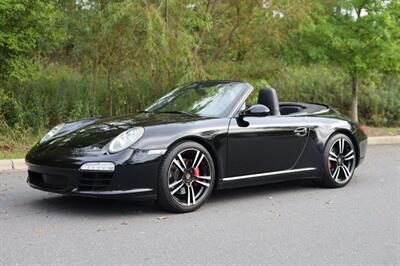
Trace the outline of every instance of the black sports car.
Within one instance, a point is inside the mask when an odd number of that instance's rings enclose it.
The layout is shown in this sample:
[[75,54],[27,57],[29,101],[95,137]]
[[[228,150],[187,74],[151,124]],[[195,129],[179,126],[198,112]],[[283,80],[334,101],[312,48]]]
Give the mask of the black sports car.
[[[303,178],[313,179],[319,184],[329,187],[343,187],[350,181],[356,168],[366,155],[367,137],[361,126],[344,118],[326,105],[285,102],[279,103],[276,91],[271,88],[260,90],[258,96],[252,95],[253,87],[247,83],[236,81],[201,81],[177,88],[158,100],[142,112],[135,115],[120,117],[87,119],[58,125],[47,134],[31,149],[26,158],[29,172],[28,183],[34,188],[51,192],[95,197],[120,196],[128,195],[138,198],[157,198],[160,205],[170,211],[181,212],[193,211],[205,202],[213,190]],[[258,103],[251,104],[252,99]]]

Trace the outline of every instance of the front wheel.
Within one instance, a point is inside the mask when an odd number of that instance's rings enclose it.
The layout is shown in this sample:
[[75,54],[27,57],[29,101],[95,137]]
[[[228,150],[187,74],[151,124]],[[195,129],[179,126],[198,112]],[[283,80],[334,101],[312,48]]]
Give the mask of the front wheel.
[[201,145],[195,142],[187,141],[179,144],[170,149],[166,155],[160,168],[159,177],[158,202],[161,207],[169,211],[178,212],[189,212],[197,209],[207,200],[211,193],[215,182],[215,170],[212,158],[208,151]]
[[317,181],[320,185],[333,188],[342,187],[348,184],[353,176],[356,164],[356,154],[354,146],[350,138],[343,134],[336,134],[328,141],[324,151],[324,158],[323,163],[324,163],[322,171],[323,171],[321,179]]

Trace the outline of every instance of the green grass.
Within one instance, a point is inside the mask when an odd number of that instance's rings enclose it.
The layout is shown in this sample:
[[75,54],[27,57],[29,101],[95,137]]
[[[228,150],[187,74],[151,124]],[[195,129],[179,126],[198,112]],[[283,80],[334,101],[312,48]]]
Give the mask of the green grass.
[[11,134],[5,134],[0,135],[0,160],[5,159],[15,159],[24,158],[26,154],[33,145],[40,139],[39,134],[33,134],[15,133]]
[[384,128],[387,132],[394,133],[395,133],[399,134],[400,132],[400,128]]
[[6,152],[0,151],[0,160],[9,159],[18,159],[23,158],[25,157],[27,152],[22,150],[13,150],[15,151],[10,151]]
[[388,128],[370,127],[366,127],[366,129],[368,136],[372,137],[375,136],[399,136],[400,134],[400,128]]

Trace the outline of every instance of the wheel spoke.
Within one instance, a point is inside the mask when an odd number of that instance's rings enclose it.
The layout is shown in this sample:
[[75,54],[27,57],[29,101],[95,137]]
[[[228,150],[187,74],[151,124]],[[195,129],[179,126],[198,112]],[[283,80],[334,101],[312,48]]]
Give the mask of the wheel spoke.
[[181,184],[175,189],[171,192],[171,195],[173,195],[178,191],[185,185],[183,183]]
[[177,185],[183,182],[183,180],[181,179],[169,185],[170,190],[171,189]]
[[329,160],[337,162],[337,159],[331,156],[328,157]]
[[340,139],[339,142],[339,153],[342,154],[343,154],[344,151],[345,139]]
[[182,154],[178,154],[178,157],[183,166],[184,169],[188,169],[187,168],[186,164],[181,155]]
[[187,195],[187,205],[190,206],[190,196],[191,192],[190,191],[189,186],[186,187]]
[[329,153],[332,157],[336,159],[338,156],[339,155],[337,155],[331,150]]
[[210,184],[197,180],[195,180],[195,182],[206,187],[209,187]]
[[211,176],[196,176],[196,178],[201,179],[207,180],[211,180]]
[[342,167],[344,173],[346,177],[347,180],[349,178],[351,174],[349,170],[346,165],[343,164]]
[[201,152],[197,150],[196,153],[195,157],[192,164],[192,168],[195,168],[196,162],[200,153]]
[[346,154],[345,157],[346,158],[354,153],[354,151],[352,150]]
[[193,204],[196,204],[196,197],[193,186],[190,186],[190,190],[192,195]]
[[338,177],[340,173],[340,167],[337,167],[332,175],[332,177],[336,180]]
[[196,164],[194,168],[197,168],[201,163],[205,156],[203,153],[200,157],[200,158]]
[[341,177],[340,173],[342,168],[341,168],[339,165],[338,170],[335,180],[338,181],[340,181],[340,175]]
[[173,161],[173,163],[181,170],[179,171],[184,172],[184,168],[180,165],[179,160],[178,162],[175,158]]
[[350,160],[355,158],[354,153],[354,152],[352,149],[350,152],[345,155],[345,161]]

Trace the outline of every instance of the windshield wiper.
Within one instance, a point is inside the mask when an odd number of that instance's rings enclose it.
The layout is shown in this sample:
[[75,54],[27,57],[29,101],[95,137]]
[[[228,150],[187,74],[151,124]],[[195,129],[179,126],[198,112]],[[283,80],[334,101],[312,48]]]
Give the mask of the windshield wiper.
[[183,111],[162,111],[160,112],[156,112],[159,113],[166,113],[179,114],[183,114],[191,116],[196,116],[198,115],[189,112]]

